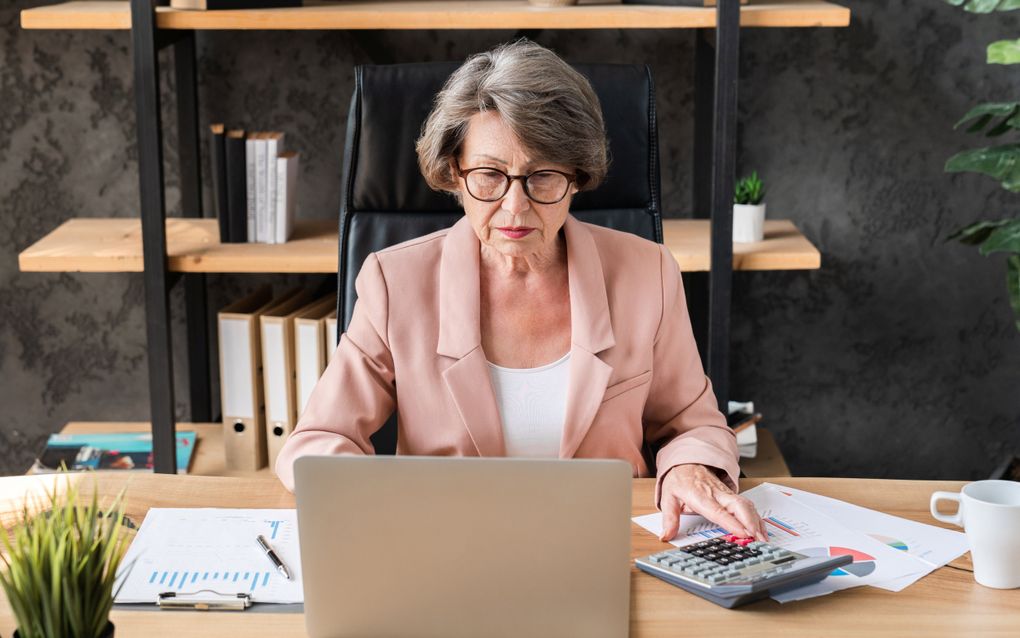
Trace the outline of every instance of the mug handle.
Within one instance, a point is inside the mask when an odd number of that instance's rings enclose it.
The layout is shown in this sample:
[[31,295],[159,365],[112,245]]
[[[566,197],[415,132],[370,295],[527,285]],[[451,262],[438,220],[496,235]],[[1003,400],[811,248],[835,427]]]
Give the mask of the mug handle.
[[937,511],[937,505],[940,500],[945,500],[954,501],[961,505],[961,494],[954,492],[937,491],[931,495],[930,506],[930,514],[937,520],[946,523],[952,524],[963,527],[960,507],[955,514],[950,515],[942,514]]

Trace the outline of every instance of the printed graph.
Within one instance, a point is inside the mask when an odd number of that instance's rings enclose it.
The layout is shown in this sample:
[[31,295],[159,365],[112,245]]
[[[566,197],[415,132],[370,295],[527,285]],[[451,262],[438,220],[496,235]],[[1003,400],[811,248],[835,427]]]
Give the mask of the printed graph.
[[220,585],[229,584],[232,592],[242,588],[250,592],[267,588],[273,575],[270,571],[233,571],[229,570],[217,571],[189,571],[185,569],[172,569],[158,570],[152,570],[147,583],[163,587],[167,591],[176,591],[189,589],[193,586],[214,589]]

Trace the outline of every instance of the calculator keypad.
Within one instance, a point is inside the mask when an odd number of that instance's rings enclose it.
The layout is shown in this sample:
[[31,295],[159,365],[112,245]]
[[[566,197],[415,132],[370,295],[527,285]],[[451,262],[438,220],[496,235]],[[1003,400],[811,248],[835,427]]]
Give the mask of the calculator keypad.
[[732,582],[754,583],[790,570],[795,560],[804,556],[763,542],[728,535],[702,541],[678,548],[657,553],[643,560],[690,580],[709,586],[721,585]]

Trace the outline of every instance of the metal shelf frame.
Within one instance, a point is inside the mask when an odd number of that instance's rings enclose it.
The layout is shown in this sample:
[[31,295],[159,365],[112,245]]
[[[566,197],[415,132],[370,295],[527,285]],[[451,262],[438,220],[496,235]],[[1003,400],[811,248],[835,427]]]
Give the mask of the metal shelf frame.
[[[132,55],[137,124],[150,403],[155,472],[174,473],[176,468],[175,423],[175,401],[169,295],[174,285],[183,279],[185,289],[188,347],[189,391],[192,422],[212,421],[210,352],[206,280],[203,273],[171,273],[167,266],[165,222],[166,215],[160,107],[158,52],[168,46],[174,49],[182,213],[186,217],[202,217],[195,31],[157,29],[155,15],[159,0],[131,0]],[[727,405],[730,387],[730,327],[732,268],[732,195],[735,169],[740,12],[739,0],[718,0],[716,28],[695,29],[695,80],[694,207],[701,215],[707,210],[712,221],[711,266],[708,282],[706,366],[721,408]]]

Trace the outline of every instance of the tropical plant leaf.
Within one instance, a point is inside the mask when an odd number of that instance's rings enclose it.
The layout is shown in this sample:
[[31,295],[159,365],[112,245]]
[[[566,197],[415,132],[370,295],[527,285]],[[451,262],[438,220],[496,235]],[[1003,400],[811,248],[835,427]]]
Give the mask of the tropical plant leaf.
[[1020,9],[1020,0],[946,0],[950,5],[957,6],[962,6],[967,11],[974,13],[989,13],[995,11],[1008,11]]
[[974,172],[987,175],[1000,182],[1004,188],[1012,192],[1020,192],[1020,144],[1005,145],[968,150],[957,154],[947,160],[944,171],[949,172]]
[[954,125],[954,130],[971,121],[975,121],[966,129],[966,133],[976,133],[983,129],[997,117],[1003,118],[1001,122],[987,132],[988,137],[1000,135],[1010,128],[1020,129],[1020,102],[1001,102],[997,103],[987,103],[976,106],[969,111]]
[[1016,330],[1020,331],[1020,255],[1011,255],[1007,261],[1007,284],[1009,300],[1014,313]]
[[1016,254],[1020,254],[1020,218],[1010,220],[994,229],[980,246],[980,253],[983,255],[988,255],[999,252],[1007,252]]
[[987,50],[987,64],[1001,64],[1008,65],[1020,63],[1020,39],[1016,40],[1003,40],[994,42],[988,45]]
[[984,242],[994,230],[1009,222],[1009,219],[989,221],[982,221],[976,222],[961,228],[949,235],[945,241],[958,241],[967,245],[978,245]]

